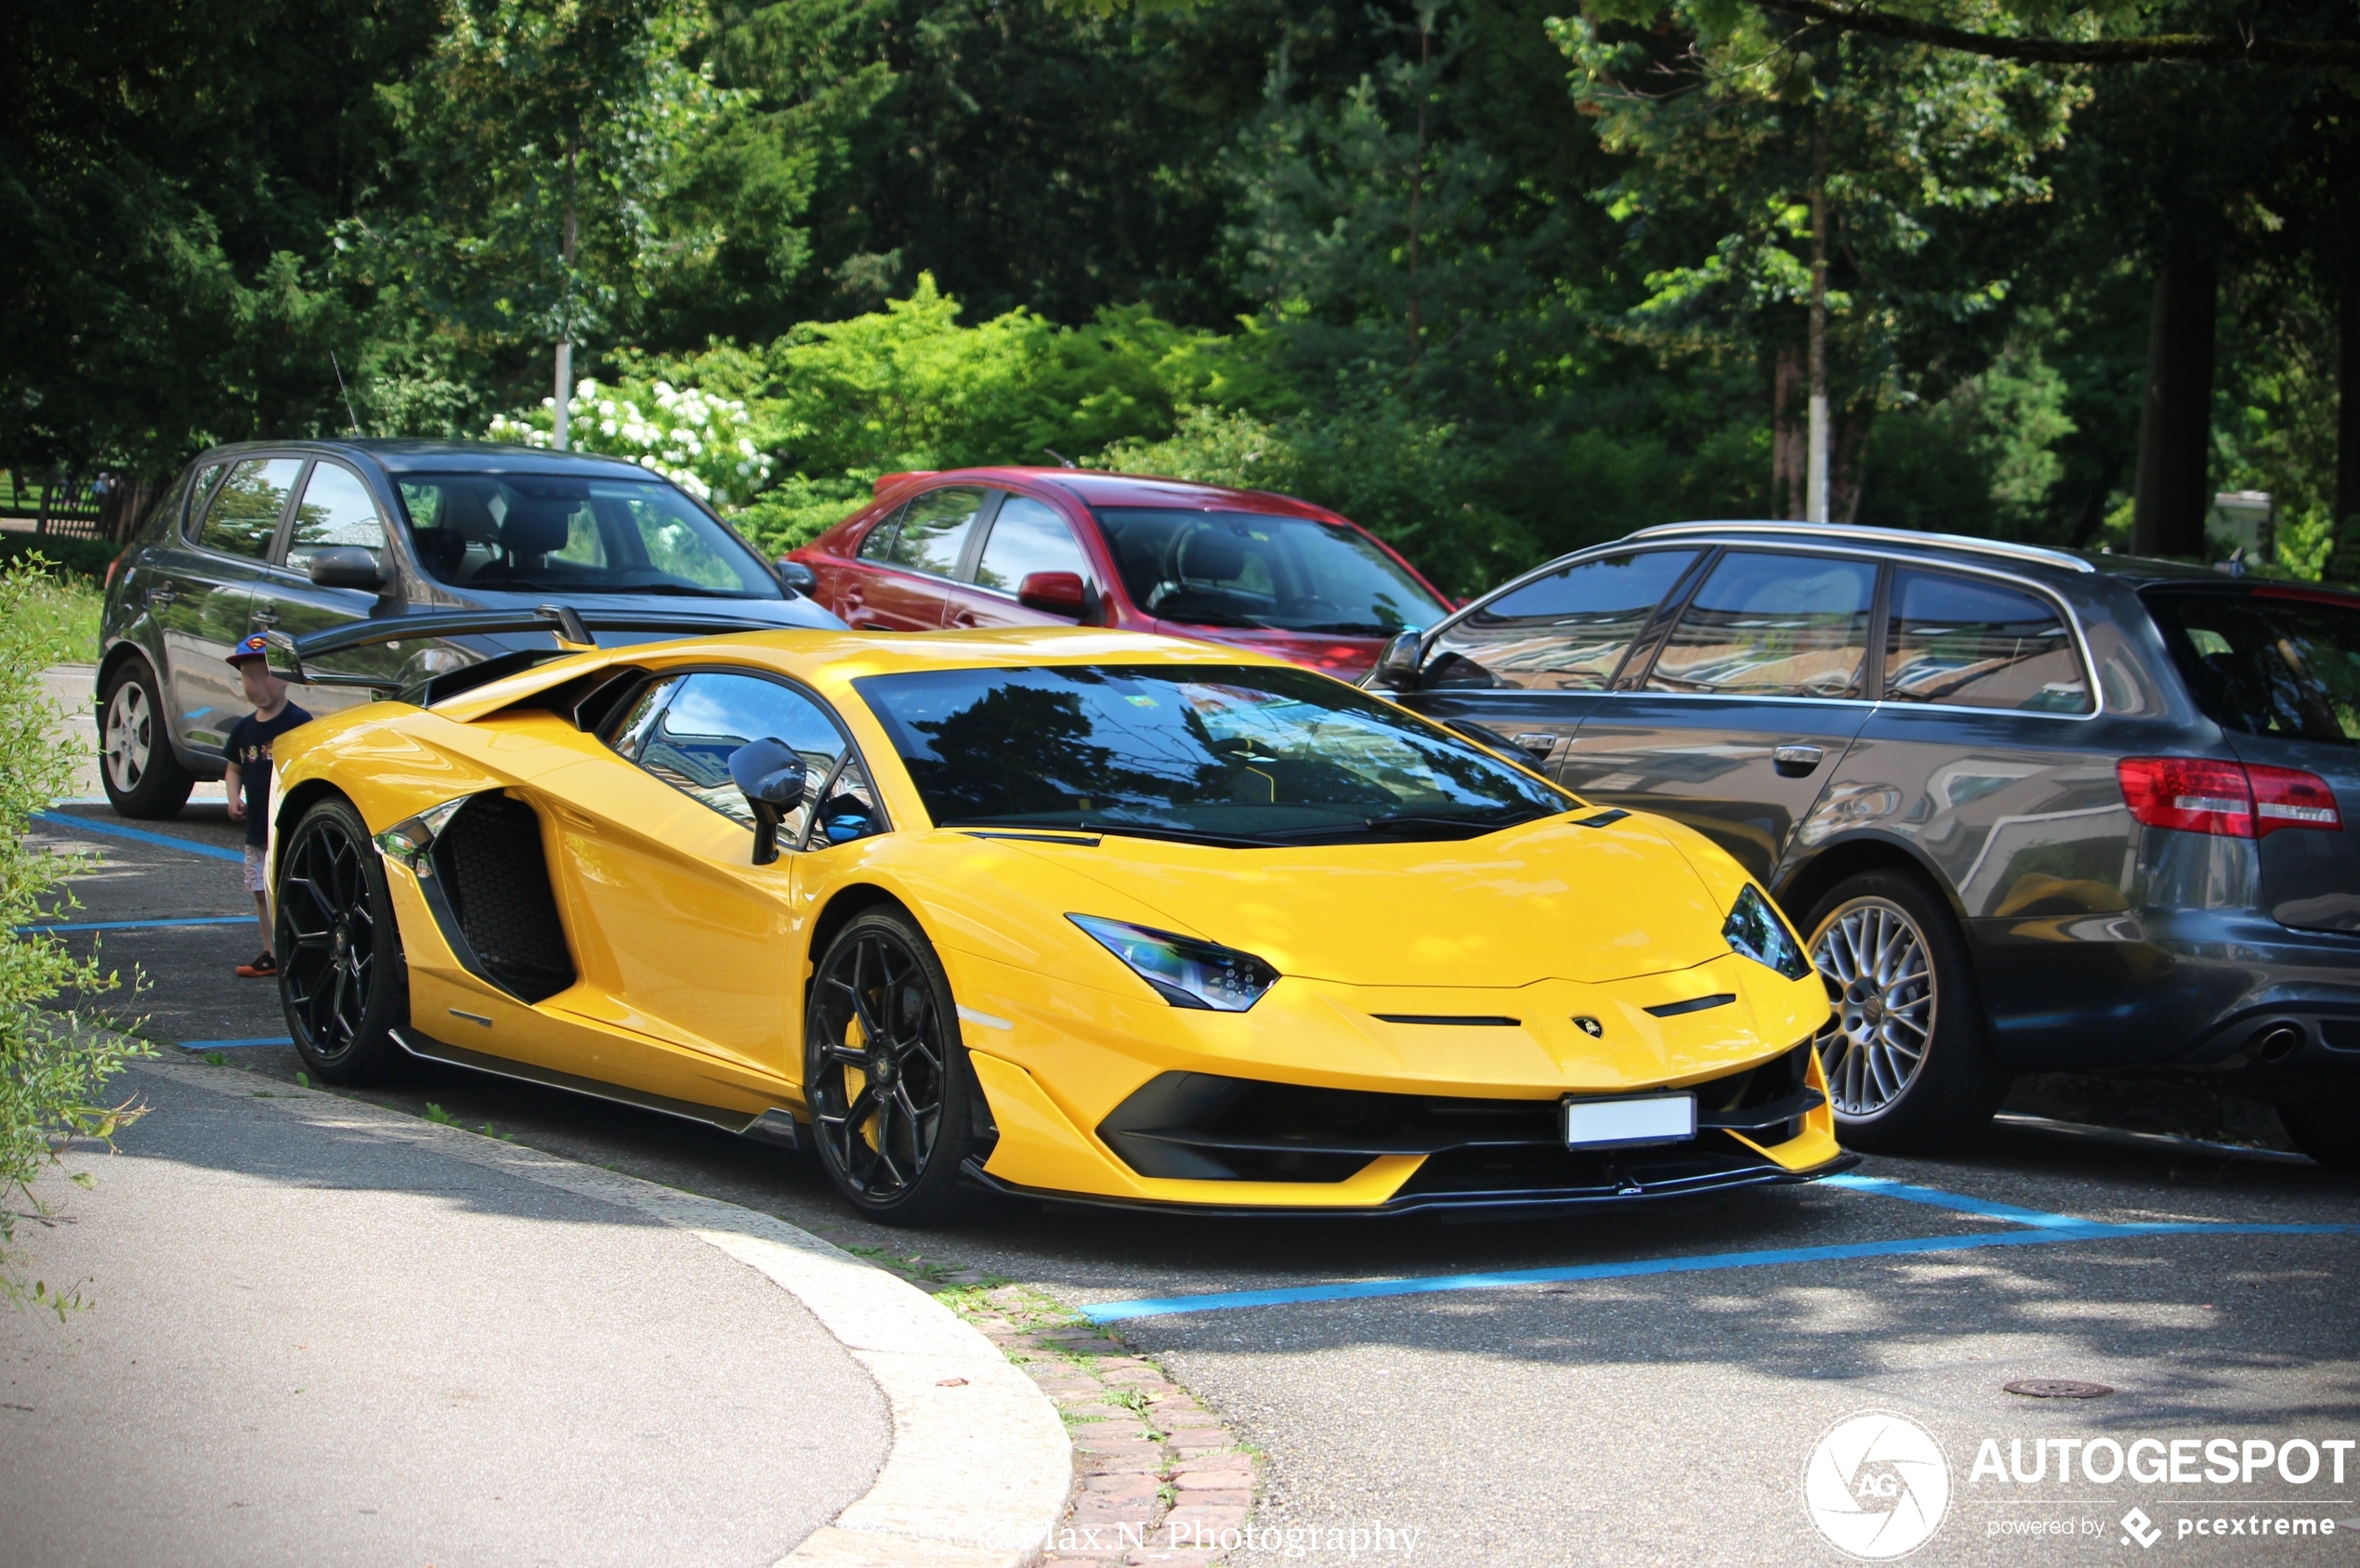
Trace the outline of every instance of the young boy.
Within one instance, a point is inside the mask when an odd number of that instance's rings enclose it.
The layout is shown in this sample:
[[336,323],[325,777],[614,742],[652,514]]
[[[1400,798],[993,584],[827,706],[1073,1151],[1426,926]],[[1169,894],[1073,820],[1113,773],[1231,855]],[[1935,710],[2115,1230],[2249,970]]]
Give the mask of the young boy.
[[238,965],[235,973],[243,978],[269,978],[277,976],[268,892],[266,861],[273,741],[280,735],[310,720],[311,715],[287,700],[287,683],[269,669],[264,635],[256,633],[239,643],[228,660],[240,673],[244,697],[256,711],[234,725],[229,736],[229,766],[224,779],[230,818],[245,822],[244,885],[254,895],[262,935],[262,949],[255,960]]

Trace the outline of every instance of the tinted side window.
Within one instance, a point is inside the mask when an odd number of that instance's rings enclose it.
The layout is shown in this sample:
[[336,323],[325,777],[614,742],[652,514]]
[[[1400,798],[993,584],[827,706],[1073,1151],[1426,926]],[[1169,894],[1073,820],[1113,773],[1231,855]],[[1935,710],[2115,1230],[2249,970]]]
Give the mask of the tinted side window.
[[1727,695],[1858,698],[1864,694],[1865,659],[1876,568],[1870,563],[1763,552],[1731,552],[1715,564],[1672,633],[1647,680],[1647,690]]
[[978,585],[1015,594],[1026,576],[1041,572],[1069,572],[1087,576],[1086,560],[1063,518],[1051,506],[1028,497],[1012,495],[1003,500],[986,542],[974,579]]
[[2154,602],[2196,697],[2209,716],[2229,728],[2254,735],[2333,742],[2360,742],[2360,611],[2332,602],[2274,596],[2265,592],[2249,596],[2209,595],[2160,596]]
[[238,463],[218,490],[207,512],[199,539],[201,546],[226,554],[260,559],[269,555],[286,499],[303,465],[297,459],[256,459]]
[[2091,711],[2090,689],[2068,630],[2054,607],[2033,595],[1937,573],[1906,570],[1897,572],[1892,587],[1885,653],[1884,697],[1888,701],[2078,713]]
[[192,475],[188,489],[178,499],[185,515],[177,521],[181,537],[192,539],[198,535],[210,490],[223,473],[224,464],[209,464],[201,467]]
[[882,563],[890,561],[900,517],[908,510],[905,505],[871,527],[863,536],[856,553],[856,557]]
[[1622,654],[1699,552],[1692,550],[1665,550],[1619,555],[1579,564],[1525,584],[1458,621],[1438,638],[1420,684],[1425,687],[1506,686],[1545,690],[1603,690],[1612,678]]
[[669,684],[657,712],[646,700],[627,723],[623,739],[632,745],[633,759],[652,775],[751,830],[754,815],[729,777],[728,756],[754,738],[775,738],[802,756],[806,768],[806,804],[785,816],[779,833],[782,844],[797,842],[808,813],[807,798],[819,794],[846,750],[841,733],[817,702],[793,688],[756,676],[701,672]]
[[366,549],[380,558],[387,538],[373,498],[358,476],[340,465],[323,461],[315,464],[295,515],[284,563],[297,572],[307,569],[312,556],[321,549],[343,545]]
[[951,577],[956,574],[967,538],[987,494],[982,488],[960,486],[935,490],[915,498],[905,511],[891,548],[891,564],[937,576]]

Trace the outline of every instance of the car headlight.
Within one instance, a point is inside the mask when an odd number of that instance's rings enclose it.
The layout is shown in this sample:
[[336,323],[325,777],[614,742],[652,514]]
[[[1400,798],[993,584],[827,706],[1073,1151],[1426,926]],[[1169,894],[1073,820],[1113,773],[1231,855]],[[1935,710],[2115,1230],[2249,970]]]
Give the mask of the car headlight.
[[1730,947],[1794,981],[1812,974],[1813,967],[1802,946],[1758,889],[1750,884],[1741,891],[1724,925],[1723,934]]
[[1259,957],[1204,941],[1121,921],[1071,913],[1067,917],[1117,957],[1170,1004],[1178,1007],[1239,1013],[1249,1010],[1279,977],[1278,972]]

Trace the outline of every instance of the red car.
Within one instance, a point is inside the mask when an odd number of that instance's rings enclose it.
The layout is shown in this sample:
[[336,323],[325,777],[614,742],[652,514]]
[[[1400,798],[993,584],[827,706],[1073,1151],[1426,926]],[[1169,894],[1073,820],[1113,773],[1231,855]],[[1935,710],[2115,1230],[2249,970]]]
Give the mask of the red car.
[[811,595],[854,628],[909,630],[1062,623],[1103,624],[1254,648],[1351,680],[1367,672],[1391,634],[1432,625],[1447,615],[1449,602],[1402,558],[1357,525],[1320,507],[1274,493],[1084,470],[998,467],[883,476],[872,504],[791,555],[817,578]]

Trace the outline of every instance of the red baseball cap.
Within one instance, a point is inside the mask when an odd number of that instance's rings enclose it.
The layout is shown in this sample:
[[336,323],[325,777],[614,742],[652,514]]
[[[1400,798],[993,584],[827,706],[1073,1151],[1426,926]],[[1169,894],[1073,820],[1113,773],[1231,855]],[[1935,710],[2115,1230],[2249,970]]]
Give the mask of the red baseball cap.
[[227,662],[236,665],[249,660],[262,659],[267,660],[269,645],[265,634],[254,633],[242,639],[228,656]]

